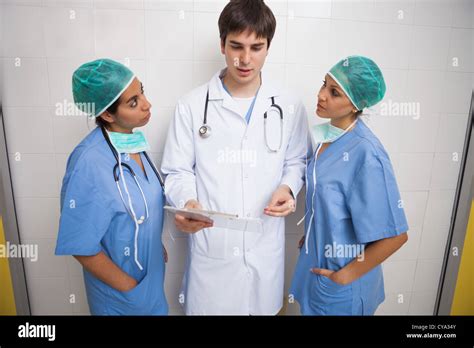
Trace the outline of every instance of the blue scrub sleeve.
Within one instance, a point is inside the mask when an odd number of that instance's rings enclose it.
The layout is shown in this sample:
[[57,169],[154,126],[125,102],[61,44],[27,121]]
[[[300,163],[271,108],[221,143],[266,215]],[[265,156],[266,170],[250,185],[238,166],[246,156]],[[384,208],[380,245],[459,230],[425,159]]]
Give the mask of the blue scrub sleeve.
[[408,226],[392,166],[389,160],[377,157],[373,157],[362,165],[355,178],[348,196],[348,208],[351,214],[352,222],[358,243],[367,243],[386,238],[396,236],[407,231]]
[[89,256],[98,254],[102,250],[101,241],[108,229],[113,215],[109,207],[106,206],[100,192],[100,185],[94,182],[93,177],[100,174],[84,169],[74,171],[66,181],[62,184],[67,186],[63,188],[64,195],[62,202],[60,222],[56,250],[56,255],[76,255]]

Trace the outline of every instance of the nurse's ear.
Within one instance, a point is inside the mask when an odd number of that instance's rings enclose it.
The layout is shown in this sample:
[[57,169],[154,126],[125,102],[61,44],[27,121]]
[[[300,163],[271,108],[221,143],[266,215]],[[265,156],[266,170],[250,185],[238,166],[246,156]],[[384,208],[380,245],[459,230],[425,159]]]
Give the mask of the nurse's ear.
[[102,114],[97,117],[96,122],[99,125],[106,127],[111,124],[115,123],[115,119],[113,115],[109,112],[108,111],[104,111]]

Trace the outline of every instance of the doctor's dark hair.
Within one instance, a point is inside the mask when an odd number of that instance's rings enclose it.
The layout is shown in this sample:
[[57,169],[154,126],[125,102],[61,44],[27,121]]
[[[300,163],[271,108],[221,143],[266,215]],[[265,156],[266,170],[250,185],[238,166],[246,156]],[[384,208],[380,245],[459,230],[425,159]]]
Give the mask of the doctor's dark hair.
[[268,48],[269,48],[276,29],[276,20],[270,8],[265,4],[263,0],[231,0],[225,7],[220,15],[218,22],[221,42],[224,44],[228,34],[231,33],[237,33],[239,34],[247,30],[254,32],[258,38],[267,38]]
[[[115,114],[117,111],[118,107],[120,104],[120,99],[122,98],[118,98],[110,107],[106,109],[110,114]],[[106,122],[100,115],[96,117],[95,122],[97,126],[105,128],[108,124],[107,120]]]

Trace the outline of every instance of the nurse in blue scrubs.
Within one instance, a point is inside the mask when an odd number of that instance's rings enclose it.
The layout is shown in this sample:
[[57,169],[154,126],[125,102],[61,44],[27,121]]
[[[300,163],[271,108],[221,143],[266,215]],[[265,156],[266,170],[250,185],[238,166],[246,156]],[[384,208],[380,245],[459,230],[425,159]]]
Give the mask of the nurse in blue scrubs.
[[167,315],[168,307],[163,288],[166,252],[162,246],[163,212],[164,200],[161,177],[146,152],[150,148],[143,133],[133,129],[146,125],[150,118],[151,105],[145,97],[142,84],[128,68],[117,62],[105,58],[81,65],[75,72],[72,79],[74,100],[78,108],[96,118],[97,127],[77,146],[69,157],[61,191],[61,213],[56,255],[73,255],[83,266],[86,291],[91,314],[96,315]]
[[380,141],[359,117],[364,109],[378,103],[385,94],[385,83],[379,67],[370,59],[362,56],[351,56],[337,63],[327,74],[318,95],[317,115],[330,121],[313,127],[312,134],[314,146],[309,155],[306,176],[306,202],[305,235],[300,244],[301,249],[289,293],[299,302],[302,315],[373,315],[380,303],[384,301],[384,285],[381,264],[407,241],[408,227],[394,173],[389,157]]

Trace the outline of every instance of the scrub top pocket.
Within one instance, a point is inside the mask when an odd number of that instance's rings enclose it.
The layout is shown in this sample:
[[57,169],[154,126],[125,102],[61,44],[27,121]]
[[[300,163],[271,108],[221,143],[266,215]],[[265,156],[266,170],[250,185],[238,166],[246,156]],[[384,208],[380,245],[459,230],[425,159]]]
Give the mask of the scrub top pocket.
[[320,275],[314,275],[311,292],[312,296],[310,298],[310,305],[318,315],[352,315],[352,305],[353,301],[352,296],[352,284],[342,285],[336,283],[327,277]]

